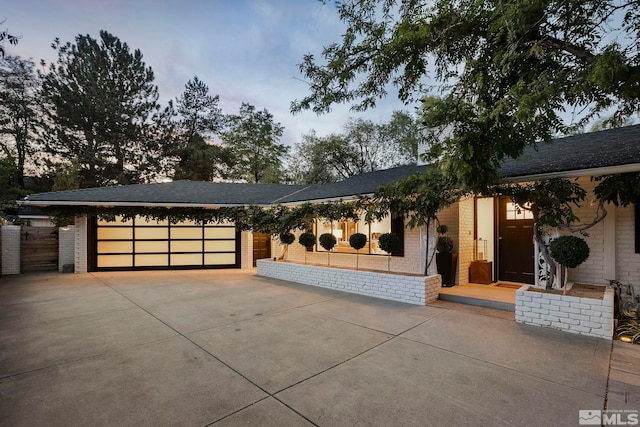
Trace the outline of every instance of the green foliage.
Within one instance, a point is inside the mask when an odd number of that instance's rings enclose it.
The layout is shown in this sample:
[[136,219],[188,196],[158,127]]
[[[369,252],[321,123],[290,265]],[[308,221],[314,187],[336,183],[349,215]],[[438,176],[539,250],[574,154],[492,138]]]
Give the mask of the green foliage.
[[451,253],[453,250],[454,244],[453,239],[447,236],[439,236],[437,240],[436,246],[436,250],[440,253]]
[[[11,45],[16,45],[21,37],[13,35],[8,32],[8,30],[3,30],[1,31],[0,32],[0,58],[4,57],[5,53],[4,44],[5,40]],[[6,19],[2,21],[1,20],[0,24],[3,24],[6,20]]]
[[312,248],[315,244],[316,242],[316,238],[314,234],[310,232],[304,232],[299,236],[298,241],[301,245],[308,249]]
[[438,234],[446,234],[448,231],[448,226],[444,224],[440,224],[437,228],[436,230]]
[[186,141],[190,141],[195,135],[199,135],[203,138],[213,134],[219,134],[223,128],[224,120],[221,109],[218,107],[219,99],[218,95],[213,96],[209,94],[209,89],[207,85],[196,76],[185,84],[185,90],[177,100],[177,111],[181,118],[179,125],[180,130],[183,134]]
[[625,207],[636,202],[640,196],[640,173],[625,173],[623,174],[603,176],[593,178],[600,183],[595,187],[594,192],[597,198],[605,202],[614,204],[616,206],[621,205]]
[[564,123],[562,115],[565,110],[579,111],[577,127],[581,127],[601,112],[613,110],[612,120],[620,122],[639,111],[640,53],[636,47],[640,25],[640,9],[635,1],[567,1],[517,0],[509,2],[465,0],[424,2],[392,0],[338,2],[338,12],[346,28],[340,42],[325,46],[319,59],[311,53],[304,56],[300,69],[310,88],[309,95],[290,104],[293,112],[310,109],[318,113],[328,112],[333,104],[351,103],[354,110],[373,108],[393,84],[399,98],[409,104],[423,99],[426,94],[440,92],[441,98],[427,100],[425,107],[426,139],[432,146],[433,158],[442,159],[446,172],[457,178],[465,188],[481,190],[495,183],[498,177],[497,168],[504,157],[517,157],[527,145],[551,141],[553,134],[571,132],[573,123]]
[[231,152],[235,160],[234,171],[236,176],[249,182],[280,182],[282,173],[281,169],[284,157],[289,148],[279,142],[284,129],[280,123],[274,122],[273,116],[266,109],[259,111],[252,105],[243,102],[238,115],[233,115],[228,118],[228,129],[222,133],[222,139],[225,145]]
[[41,149],[41,141],[46,127],[43,120],[43,110],[38,92],[40,85],[40,80],[35,70],[35,65],[32,60],[13,56],[2,57],[2,67],[0,67],[0,150],[4,156],[13,158],[16,164],[18,185],[22,189],[26,189],[25,178],[25,162],[34,161],[35,156]]
[[52,46],[58,53],[58,62],[51,64],[43,82],[43,95],[51,110],[50,118],[56,126],[56,131],[48,141],[48,152],[68,161],[77,157],[81,168],[81,188],[113,184],[127,184],[147,181],[162,169],[162,154],[160,132],[149,122],[162,117],[157,101],[158,94],[152,69],[146,66],[139,50],[131,52],[128,45],[106,31],[101,31],[98,41],[87,35],[78,35],[73,43],[62,44],[57,39]]
[[337,244],[337,240],[335,236],[333,234],[329,233],[325,233],[321,235],[320,234],[319,241],[320,245],[326,250],[329,251],[333,249],[336,245]]
[[9,215],[17,215],[17,206],[16,201],[26,195],[26,191],[21,188],[19,180],[20,173],[16,165],[15,159],[9,157],[4,158],[0,158],[0,216]]
[[280,234],[279,237],[280,242],[286,245],[288,245],[294,242],[295,240],[295,236],[294,234],[289,232],[285,232]]
[[406,112],[396,110],[388,123],[375,123],[369,120],[352,119],[347,122],[342,133],[334,133],[327,136],[319,136],[313,131],[304,135],[301,143],[296,144],[295,151],[291,156],[292,181],[309,184],[338,181],[359,174],[416,162],[417,156],[417,146],[420,139],[420,128],[416,119]]
[[570,268],[575,268],[588,259],[590,252],[589,247],[585,240],[576,236],[566,235],[551,240],[549,247],[551,257],[562,266]]
[[379,247],[384,251],[390,254],[399,249],[402,241],[398,235],[394,233],[385,233],[379,236]]
[[366,246],[368,240],[366,235],[362,233],[355,233],[350,236],[349,241],[350,246],[357,251],[358,251]]
[[81,172],[79,162],[77,158],[73,158],[69,164],[58,164],[52,189],[54,191],[71,190],[80,188],[80,184],[81,178],[80,174]]
[[173,152],[179,159],[174,168],[174,172],[173,179],[178,180],[186,179],[194,181],[212,181],[216,178],[228,178],[234,163],[232,155],[225,147],[219,145],[207,143],[200,134],[195,133],[189,140],[183,148],[178,149]]

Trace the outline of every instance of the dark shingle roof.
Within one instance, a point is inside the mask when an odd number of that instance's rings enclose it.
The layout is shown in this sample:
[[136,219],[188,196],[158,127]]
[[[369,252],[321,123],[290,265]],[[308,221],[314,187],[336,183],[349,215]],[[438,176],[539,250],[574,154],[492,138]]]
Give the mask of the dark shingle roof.
[[590,169],[635,164],[640,164],[640,124],[621,128],[588,133],[555,139],[552,144],[540,144],[535,147],[530,146],[525,149],[523,155],[516,159],[509,159],[504,162],[501,171],[504,177],[512,178],[570,171],[574,172]]
[[388,169],[365,173],[355,176],[349,178],[339,182],[313,185],[293,194],[286,196],[276,202],[287,203],[328,199],[344,198],[356,195],[370,194],[383,185],[396,181],[415,173],[423,172],[427,166],[406,165]]
[[277,199],[306,187],[299,185],[264,184],[234,183],[203,182],[184,180],[172,182],[91,188],[34,194],[27,197],[27,201],[46,201],[52,204],[59,202],[100,203],[141,204],[164,203],[168,205],[179,204],[216,205],[231,205],[268,204]]

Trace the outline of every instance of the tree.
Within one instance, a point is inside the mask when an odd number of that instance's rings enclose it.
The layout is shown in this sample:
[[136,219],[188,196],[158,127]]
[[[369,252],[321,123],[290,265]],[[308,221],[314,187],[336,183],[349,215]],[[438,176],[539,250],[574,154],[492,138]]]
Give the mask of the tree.
[[338,11],[347,28],[340,44],[334,43],[324,48],[322,63],[312,54],[305,55],[299,68],[310,84],[310,95],[292,103],[292,112],[311,109],[319,113],[328,111],[333,103],[353,103],[356,111],[374,107],[378,99],[386,96],[391,83],[398,88],[398,97],[407,103],[422,99],[427,93],[439,90],[441,99],[428,102],[425,120],[436,158],[443,158],[446,170],[470,187],[485,187],[498,176],[497,170],[504,156],[518,157],[527,145],[551,141],[554,134],[570,132],[572,123],[565,123],[561,114],[568,109],[578,115],[575,127],[581,127],[600,112],[613,109],[613,120],[620,122],[640,110],[640,52],[637,47],[640,12],[636,0],[570,1],[517,0],[510,2],[462,0],[438,0],[432,3],[403,0],[364,1],[339,1]]
[[43,82],[43,95],[52,109],[52,119],[56,126],[56,133],[48,142],[48,150],[65,160],[79,159],[81,170],[81,187],[87,187],[112,184],[124,184],[135,183],[152,179],[160,167],[158,158],[162,157],[156,130],[150,123],[153,118],[161,116],[157,102],[158,94],[157,88],[153,83],[154,77],[153,70],[145,65],[140,50],[130,51],[128,45],[106,31],[101,31],[98,41],[87,35],[78,35],[73,43],[62,44],[57,39],[52,46],[58,53],[57,64],[51,64]]
[[13,158],[16,162],[17,184],[21,189],[25,189],[25,164],[38,151],[44,128],[42,105],[39,101],[40,80],[35,70],[35,64],[29,59],[24,59],[14,56],[6,56],[0,66],[0,148],[5,158]]
[[266,110],[258,111],[254,106],[243,102],[238,115],[233,115],[228,118],[228,129],[222,133],[222,140],[234,157],[236,162],[235,169],[235,176],[248,182],[277,182],[281,181],[283,160],[289,148],[279,142],[284,129],[280,123],[274,122],[273,115]]
[[73,158],[68,164],[58,164],[56,170],[57,168],[54,178],[52,190],[57,191],[77,189],[80,188],[81,172],[79,162],[77,158]]
[[[21,37],[13,35],[8,32],[8,30],[3,30],[1,31],[0,32],[0,57],[4,57],[5,53],[4,45],[5,39],[9,44],[16,45]],[[6,20],[6,19],[2,21],[0,23],[1,26]]]
[[406,164],[416,163],[417,155],[417,148],[420,137],[420,128],[416,120],[408,113],[396,110],[388,123],[375,123],[369,120],[352,119],[347,122],[342,133],[320,137],[313,131],[303,136],[303,141],[295,145],[295,152],[292,157],[294,181],[310,184],[337,181],[359,174]]
[[177,112],[180,117],[177,128],[179,134],[175,139],[169,154],[179,159],[174,171],[174,179],[186,179],[202,181],[210,181],[216,178],[227,178],[229,170],[232,166],[232,155],[224,146],[207,142],[207,138],[217,135],[221,132],[225,120],[218,105],[219,96],[209,95],[209,87],[195,76],[185,84],[185,90],[177,100]]

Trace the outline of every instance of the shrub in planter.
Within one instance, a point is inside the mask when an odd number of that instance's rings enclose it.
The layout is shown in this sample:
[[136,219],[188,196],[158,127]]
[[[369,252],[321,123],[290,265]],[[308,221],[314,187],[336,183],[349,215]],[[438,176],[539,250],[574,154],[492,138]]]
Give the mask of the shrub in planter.
[[563,287],[564,285],[566,273],[565,272],[566,268],[575,268],[588,259],[590,252],[589,246],[584,239],[576,236],[567,235],[565,236],[561,236],[552,240],[549,245],[550,253],[551,257],[562,266],[560,277],[560,282]]
[[332,249],[336,246],[337,242],[336,238],[333,234],[329,233],[323,233],[319,238],[319,242],[322,247],[326,250],[327,250],[328,264],[329,266],[329,262],[330,260],[329,255]]
[[279,239],[281,243],[285,245],[284,252],[282,257],[286,260],[286,256],[288,252],[288,246],[295,241],[295,236],[293,233],[289,232],[284,232],[279,235]]
[[356,250],[356,256],[357,254],[356,263],[356,269],[358,269],[358,264],[359,250],[365,247],[367,243],[367,235],[360,233],[355,233],[349,237],[349,243],[352,248]]
[[305,264],[306,262],[306,252],[311,249],[315,245],[316,239],[315,235],[311,232],[307,232],[303,233],[299,236],[298,241],[301,245],[305,247]]
[[440,225],[437,230],[440,235],[437,240],[436,245],[436,262],[438,274],[440,274],[442,278],[442,286],[449,287],[454,285],[457,265],[458,254],[453,252],[454,243],[452,238],[444,235],[448,230],[447,225]]
[[400,238],[397,234],[393,233],[386,233],[379,236],[378,240],[380,249],[386,252],[388,257],[388,271],[390,271],[390,265],[391,253],[396,250],[399,249],[402,242]]

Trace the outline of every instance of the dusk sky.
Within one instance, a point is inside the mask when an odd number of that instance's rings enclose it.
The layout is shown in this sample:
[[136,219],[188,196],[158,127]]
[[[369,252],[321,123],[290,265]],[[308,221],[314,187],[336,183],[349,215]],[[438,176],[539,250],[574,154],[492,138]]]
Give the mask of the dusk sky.
[[332,112],[321,116],[308,112],[292,115],[289,111],[290,102],[306,95],[308,91],[297,66],[302,60],[303,55],[310,52],[319,57],[323,46],[340,40],[344,27],[331,0],[325,5],[316,0],[185,0],[181,1],[153,0],[21,0],[8,3],[0,12],[0,19],[6,18],[2,28],[22,37],[16,46],[4,45],[8,54],[33,58],[36,63],[43,59],[48,62],[56,61],[57,54],[50,46],[56,36],[63,42],[73,41],[77,34],[88,34],[97,39],[100,30],[107,30],[128,44],[131,50],[140,49],[147,65],[153,67],[162,105],[183,93],[185,83],[196,75],[209,86],[211,94],[218,94],[224,114],[237,113],[242,102],[248,102],[260,109],[266,108],[286,127],[282,142],[292,146],[303,134],[314,128],[321,136],[340,131],[349,117],[360,117],[378,121],[388,121],[393,110],[415,111],[413,106],[404,106],[396,97],[397,92],[390,90],[388,98],[381,102],[378,108],[364,113],[351,113],[348,106],[335,106]]

